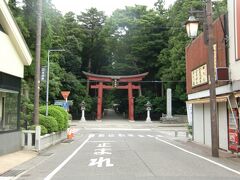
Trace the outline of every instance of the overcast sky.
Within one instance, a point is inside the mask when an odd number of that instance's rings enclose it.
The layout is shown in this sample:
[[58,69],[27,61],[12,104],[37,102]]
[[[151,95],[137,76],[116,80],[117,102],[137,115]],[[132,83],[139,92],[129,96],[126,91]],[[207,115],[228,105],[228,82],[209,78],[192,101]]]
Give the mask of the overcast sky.
[[[72,11],[76,14],[80,14],[80,12],[84,11],[92,7],[96,7],[98,10],[103,11],[104,11],[106,15],[111,15],[112,12],[117,9],[122,9],[126,6],[134,6],[135,4],[142,5],[146,5],[151,8],[155,5],[153,4],[158,0],[52,0],[53,4],[55,5],[57,9],[64,13],[71,11]],[[175,2],[175,0],[165,0],[166,7]]]

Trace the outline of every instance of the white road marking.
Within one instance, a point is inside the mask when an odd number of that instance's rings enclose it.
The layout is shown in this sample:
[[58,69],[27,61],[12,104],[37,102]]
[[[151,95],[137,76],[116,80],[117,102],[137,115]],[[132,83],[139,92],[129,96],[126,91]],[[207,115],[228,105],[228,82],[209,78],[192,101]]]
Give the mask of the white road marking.
[[52,179],[52,177],[66,165],[78,152],[91,138],[95,136],[94,134],[90,134],[86,140],[67,158],[56,168],[46,177],[45,176],[44,180],[48,180]]
[[161,135],[157,135],[157,137],[161,137],[160,138],[164,136]]
[[114,137],[116,136],[113,134],[109,134],[108,137],[111,137],[109,138]]
[[13,177],[0,177],[0,180],[9,180],[13,179]]
[[143,138],[145,136],[143,135],[137,135],[141,138]]
[[151,135],[147,135],[147,136],[153,138],[151,137],[155,137]]
[[98,137],[105,137],[105,134],[99,134]]
[[118,134],[119,137],[125,137],[127,135],[123,134]]
[[164,140],[157,138],[155,139],[157,140],[164,143],[176,148],[187,153],[202,159],[207,161],[218,166],[223,168],[227,170],[237,174],[240,175],[240,171],[235,170],[220,163],[214,161],[205,157],[192,152],[178,146]]
[[133,137],[135,135],[131,134],[126,134],[130,137]]
[[116,131],[114,130],[119,131],[151,131],[151,129],[134,129],[120,128],[87,128],[84,130],[101,130],[112,131]]
[[88,141],[88,143],[108,143],[115,142],[117,141]]

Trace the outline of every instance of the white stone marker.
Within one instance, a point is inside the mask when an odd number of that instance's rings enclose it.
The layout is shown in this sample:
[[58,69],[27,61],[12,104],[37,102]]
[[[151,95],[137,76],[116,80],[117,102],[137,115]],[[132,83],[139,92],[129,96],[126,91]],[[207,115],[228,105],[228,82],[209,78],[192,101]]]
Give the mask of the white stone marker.
[[168,88],[167,91],[167,114],[166,118],[172,118],[172,89]]

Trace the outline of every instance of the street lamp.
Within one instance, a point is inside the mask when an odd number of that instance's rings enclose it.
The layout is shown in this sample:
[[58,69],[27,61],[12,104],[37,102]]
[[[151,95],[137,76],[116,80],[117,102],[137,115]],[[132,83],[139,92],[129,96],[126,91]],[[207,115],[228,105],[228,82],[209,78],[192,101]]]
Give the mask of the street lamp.
[[[211,121],[211,129],[212,149],[212,156],[215,157],[219,157],[219,140],[218,127],[218,123],[216,109],[216,89],[215,76],[214,59],[213,38],[213,28],[212,7],[212,1],[210,0],[206,0],[206,10],[204,16],[204,20],[206,24],[207,28],[207,32],[205,32],[208,42],[208,70],[209,80],[210,87],[209,85],[210,97],[210,101]],[[196,24],[196,20],[189,18],[189,19],[193,21],[187,21],[186,26],[188,34],[190,38],[193,38],[194,33],[196,33],[196,27],[198,27]]]
[[188,20],[185,24],[188,36],[188,37],[193,39],[193,38],[197,37],[198,28],[199,24],[199,20],[197,20],[194,16],[190,16]]
[[82,114],[81,119],[82,122],[85,122],[86,121],[85,116],[85,112],[86,106],[85,101],[82,101],[80,105],[81,107]]
[[61,52],[66,50],[63,49],[51,49],[49,50],[48,51],[47,67],[47,74],[46,89],[46,116],[48,116],[48,108],[49,94],[49,71],[50,65],[49,60],[50,56],[50,52]]
[[146,122],[151,122],[150,112],[152,109],[152,105],[149,100],[148,102],[147,100],[147,103],[145,105],[147,111],[147,115]]

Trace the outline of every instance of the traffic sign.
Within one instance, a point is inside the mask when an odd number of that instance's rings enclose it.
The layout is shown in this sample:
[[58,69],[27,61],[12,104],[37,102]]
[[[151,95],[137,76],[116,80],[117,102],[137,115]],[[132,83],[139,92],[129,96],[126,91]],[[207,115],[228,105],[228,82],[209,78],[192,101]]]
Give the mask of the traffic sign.
[[70,93],[70,91],[61,91],[61,94],[65,100],[67,99]]

